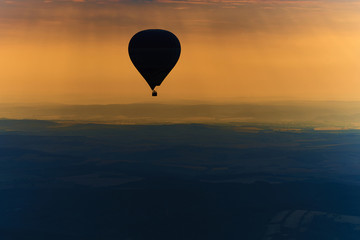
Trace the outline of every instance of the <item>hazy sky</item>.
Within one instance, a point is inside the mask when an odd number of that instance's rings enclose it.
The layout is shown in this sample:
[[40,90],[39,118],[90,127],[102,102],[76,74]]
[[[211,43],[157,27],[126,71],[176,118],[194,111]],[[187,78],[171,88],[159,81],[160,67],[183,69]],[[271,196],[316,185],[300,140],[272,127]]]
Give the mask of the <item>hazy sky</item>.
[[[43,0],[0,0],[0,102],[52,102],[73,104],[146,102],[179,100],[222,101],[234,101],[252,99],[360,100],[360,1],[333,0],[329,1],[289,1],[183,0],[130,0],[126,1],[106,0]],[[182,53],[178,63],[159,89],[159,97],[153,98],[149,87],[132,65],[127,50],[129,40],[136,32],[150,28],[168,29],[178,36],[182,45]]]

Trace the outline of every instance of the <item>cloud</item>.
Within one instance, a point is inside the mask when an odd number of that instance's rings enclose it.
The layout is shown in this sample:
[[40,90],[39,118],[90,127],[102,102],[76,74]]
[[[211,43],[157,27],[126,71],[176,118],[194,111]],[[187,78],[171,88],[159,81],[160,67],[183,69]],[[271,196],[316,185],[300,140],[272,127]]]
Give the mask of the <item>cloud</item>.
[[[300,0],[177,0],[31,0],[23,1],[7,0],[0,2],[0,32],[8,31],[2,35],[10,35],[21,29],[27,33],[34,32],[37,28],[41,35],[52,32],[73,35],[79,35],[80,31],[84,34],[130,32],[127,30],[135,31],[140,28],[159,27],[198,32],[222,32],[226,31],[237,32],[250,32],[279,31],[295,29],[298,31],[317,19],[317,25],[325,25],[335,27],[339,25],[354,26],[357,21],[353,24],[348,23],[350,18],[335,20],[330,14],[334,12],[325,10],[331,8],[330,4],[320,4],[326,0],[312,0],[308,1]],[[336,8],[337,13],[341,12],[340,8]],[[327,2],[335,2],[333,0]]]
[[[300,3],[300,2],[304,3],[311,2],[333,2],[338,0],[33,0],[23,1],[9,0],[5,0],[0,3],[7,4],[19,4],[17,5],[30,3],[34,4],[35,3],[84,3],[91,4],[95,3],[110,4],[118,3],[119,4],[126,4],[130,3],[137,4],[165,3],[169,3],[174,4],[178,3],[183,4],[232,4],[255,3],[280,3],[295,2]],[[351,0],[346,2],[352,2]]]

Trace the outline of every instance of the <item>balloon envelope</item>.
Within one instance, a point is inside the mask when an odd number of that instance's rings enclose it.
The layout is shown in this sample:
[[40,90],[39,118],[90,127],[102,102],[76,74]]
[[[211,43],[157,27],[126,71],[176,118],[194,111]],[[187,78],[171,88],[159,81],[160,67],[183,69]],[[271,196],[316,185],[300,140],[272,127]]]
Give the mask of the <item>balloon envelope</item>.
[[154,29],[141,31],[135,34],[130,41],[128,49],[130,58],[136,68],[147,82],[152,90],[157,86],[159,86],[176,64],[180,56],[181,48],[178,38],[172,33],[166,30]]

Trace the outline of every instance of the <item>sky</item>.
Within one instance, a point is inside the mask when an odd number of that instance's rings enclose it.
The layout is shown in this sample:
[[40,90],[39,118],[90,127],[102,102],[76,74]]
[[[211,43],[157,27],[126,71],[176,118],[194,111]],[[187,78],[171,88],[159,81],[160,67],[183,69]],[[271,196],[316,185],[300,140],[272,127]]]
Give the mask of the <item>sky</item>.
[[[272,1],[247,0],[243,1],[229,0],[86,0],[0,0],[0,103],[54,103],[77,104],[111,104],[141,102],[197,101],[230,102],[253,100],[321,100],[360,101],[360,1],[345,1],[341,0],[321,1],[284,0]],[[151,97],[151,89],[133,66],[129,58],[127,47],[132,36],[139,31],[150,28],[168,29],[179,38],[182,48],[180,59],[158,90],[158,98]]]

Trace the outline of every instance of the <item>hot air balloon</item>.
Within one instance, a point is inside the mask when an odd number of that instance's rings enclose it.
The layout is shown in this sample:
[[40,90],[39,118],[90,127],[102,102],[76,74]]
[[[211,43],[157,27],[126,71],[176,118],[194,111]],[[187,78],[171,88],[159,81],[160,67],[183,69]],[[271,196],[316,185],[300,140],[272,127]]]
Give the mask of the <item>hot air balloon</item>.
[[150,87],[153,91],[151,96],[157,96],[157,92],[154,90],[156,86],[160,86],[163,81],[176,64],[180,56],[181,48],[178,38],[172,33],[168,31],[159,29],[151,29],[147,30],[144,30],[137,33],[131,38],[128,49],[130,58],[136,68],[147,82]]

